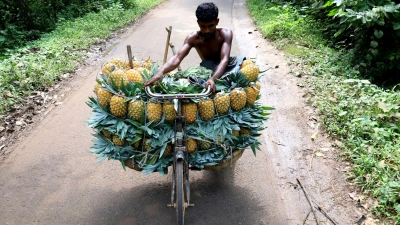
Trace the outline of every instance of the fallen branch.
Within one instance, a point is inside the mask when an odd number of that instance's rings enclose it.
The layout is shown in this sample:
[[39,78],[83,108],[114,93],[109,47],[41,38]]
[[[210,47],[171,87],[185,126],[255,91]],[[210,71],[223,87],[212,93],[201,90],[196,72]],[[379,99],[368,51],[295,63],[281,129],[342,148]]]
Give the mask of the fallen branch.
[[310,213],[311,213],[311,210],[310,210],[307,215],[306,217],[303,221],[303,225],[305,224],[308,218]]
[[321,206],[320,206],[316,203],[313,201],[313,203],[317,206],[313,206],[318,210],[328,219],[335,225],[337,225],[337,222],[332,218],[323,210]]
[[315,218],[316,222],[317,225],[319,225],[318,217],[317,216],[314,210],[314,208],[311,201],[310,200],[304,188],[299,180],[299,179],[296,178],[297,181],[303,191],[304,194],[311,208],[311,210]]

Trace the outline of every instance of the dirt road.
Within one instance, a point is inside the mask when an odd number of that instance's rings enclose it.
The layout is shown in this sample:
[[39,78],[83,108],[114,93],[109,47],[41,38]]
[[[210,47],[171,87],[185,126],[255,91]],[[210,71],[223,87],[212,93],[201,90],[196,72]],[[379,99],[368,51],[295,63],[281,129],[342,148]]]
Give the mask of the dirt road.
[[[174,210],[166,207],[170,197],[170,176],[146,175],[130,170],[124,171],[118,161],[108,161],[98,164],[94,154],[87,153],[91,146],[91,131],[84,121],[90,117],[90,109],[85,103],[92,92],[101,63],[113,57],[126,58],[126,45],[131,45],[134,55],[140,59],[149,57],[162,63],[166,37],[165,27],[173,26],[171,41],[179,48],[186,36],[197,27],[194,11],[201,0],[170,0],[163,3],[145,16],[135,25],[125,30],[105,56],[92,57],[79,71],[70,84],[62,89],[62,103],[57,106],[33,129],[8,150],[9,154],[0,166],[0,224],[175,224]],[[235,36],[232,55],[244,55],[257,60],[262,69],[269,69],[262,79],[262,104],[276,107],[262,136],[262,149],[255,158],[248,150],[234,167],[221,172],[191,172],[192,202],[196,205],[187,210],[186,224],[249,224],[302,224],[311,207],[298,185],[296,178],[306,187],[311,198],[323,207],[326,212],[340,224],[353,224],[356,219],[352,202],[348,200],[347,185],[334,155],[335,150],[321,132],[317,141],[312,142],[310,138],[318,129],[318,118],[313,115],[313,110],[305,105],[302,90],[298,85],[301,80],[291,74],[283,55],[268,44],[255,29],[248,14],[244,0],[216,0],[220,10],[220,25],[233,29]],[[193,49],[182,65],[183,69],[198,64],[200,60]],[[317,212],[322,224],[331,224],[326,217]],[[306,224],[316,224],[311,214]],[[319,158],[313,153],[320,152]]]

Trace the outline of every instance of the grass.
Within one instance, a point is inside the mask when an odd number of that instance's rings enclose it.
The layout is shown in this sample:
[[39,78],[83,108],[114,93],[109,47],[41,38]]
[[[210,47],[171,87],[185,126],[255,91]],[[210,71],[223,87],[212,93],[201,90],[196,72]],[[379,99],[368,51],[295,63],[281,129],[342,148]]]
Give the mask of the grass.
[[163,1],[161,0],[138,0],[133,9],[125,9],[119,4],[114,4],[112,7],[104,9],[98,13],[89,13],[85,17],[79,18],[74,21],[67,21],[60,23],[56,30],[43,36],[40,40],[27,44],[26,46],[17,50],[7,59],[0,61],[0,116],[6,114],[9,109],[14,106],[21,103],[32,91],[41,90],[45,90],[56,82],[63,74],[71,72],[78,68],[86,57],[85,51],[89,49],[91,45],[104,41],[111,36],[111,33],[127,25],[154,6]]
[[327,132],[340,143],[340,147],[345,154],[345,160],[352,162],[352,171],[347,175],[349,179],[358,184],[365,196],[370,196],[378,199],[378,205],[373,209],[373,213],[383,221],[389,221],[381,223],[400,224],[400,109],[400,87],[396,86],[391,89],[386,89],[373,84],[363,79],[359,69],[348,64],[353,53],[350,49],[341,51],[331,48],[332,44],[329,40],[324,39],[323,33],[324,27],[294,7],[281,1],[276,5],[274,1],[256,0],[249,0],[248,5],[254,20],[262,33],[267,38],[276,46],[291,55],[292,60],[300,62],[306,72],[311,75],[306,85],[312,92],[313,97],[309,99],[309,103],[317,108],[321,119]]

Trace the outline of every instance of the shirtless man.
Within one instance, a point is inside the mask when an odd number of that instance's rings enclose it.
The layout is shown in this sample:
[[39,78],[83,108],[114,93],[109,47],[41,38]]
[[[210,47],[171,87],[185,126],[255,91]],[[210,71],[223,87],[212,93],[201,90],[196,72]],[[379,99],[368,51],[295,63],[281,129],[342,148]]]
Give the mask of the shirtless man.
[[196,11],[197,22],[201,30],[194,32],[187,36],[182,47],[175,56],[171,57],[153,77],[145,83],[145,86],[149,86],[156,81],[161,81],[164,74],[168,73],[178,67],[181,62],[188,54],[193,47],[194,47],[202,60],[212,61],[216,66],[211,77],[206,81],[206,89],[209,85],[213,93],[217,89],[214,80],[220,78],[226,71],[230,55],[233,34],[231,30],[227,28],[216,28],[219,22],[217,6],[213,3],[201,3],[198,7]]

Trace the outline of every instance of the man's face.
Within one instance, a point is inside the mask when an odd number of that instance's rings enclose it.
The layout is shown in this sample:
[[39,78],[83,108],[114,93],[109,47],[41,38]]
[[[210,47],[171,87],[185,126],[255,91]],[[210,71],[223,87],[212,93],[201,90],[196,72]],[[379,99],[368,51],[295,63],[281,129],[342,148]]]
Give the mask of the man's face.
[[216,30],[217,24],[218,26],[219,19],[216,19],[216,20],[208,22],[199,21],[199,20],[197,21],[200,28],[201,35],[206,39],[210,39],[210,38],[214,37],[214,35]]

